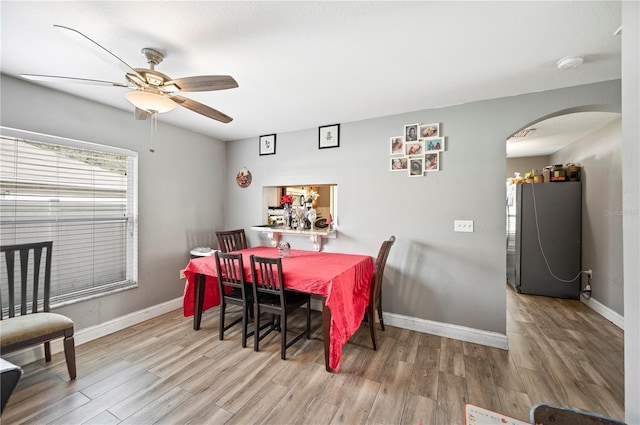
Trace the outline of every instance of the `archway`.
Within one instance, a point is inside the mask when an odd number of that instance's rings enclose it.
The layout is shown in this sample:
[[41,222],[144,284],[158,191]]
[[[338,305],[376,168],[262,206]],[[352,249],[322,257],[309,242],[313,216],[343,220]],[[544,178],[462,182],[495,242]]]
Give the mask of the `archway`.
[[[582,270],[592,269],[596,277],[592,285],[594,301],[583,300],[602,315],[621,326],[623,312],[622,245],[621,136],[621,114],[604,106],[587,106],[559,111],[541,118],[519,129],[515,134],[534,130],[520,141],[514,143],[515,137],[507,141],[507,173],[519,167],[522,173],[554,164],[576,163],[581,165],[582,195]],[[586,276],[583,276],[581,288],[587,284]],[[518,151],[515,156],[509,152]],[[521,146],[514,150],[513,145]]]

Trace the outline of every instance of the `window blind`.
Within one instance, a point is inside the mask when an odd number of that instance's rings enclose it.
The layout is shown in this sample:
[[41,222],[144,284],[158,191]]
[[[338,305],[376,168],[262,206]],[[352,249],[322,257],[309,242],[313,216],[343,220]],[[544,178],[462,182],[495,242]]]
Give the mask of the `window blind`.
[[59,305],[137,286],[137,154],[130,151],[78,141],[2,127],[0,138],[0,241],[2,245],[8,245],[53,240],[52,292],[51,297],[52,305]]

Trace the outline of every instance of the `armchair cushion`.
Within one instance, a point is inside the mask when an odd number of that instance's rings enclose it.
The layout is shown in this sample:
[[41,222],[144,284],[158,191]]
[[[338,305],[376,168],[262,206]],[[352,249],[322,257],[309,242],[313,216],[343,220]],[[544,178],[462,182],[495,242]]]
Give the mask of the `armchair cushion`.
[[67,317],[56,313],[41,312],[22,316],[17,316],[7,319],[2,320],[0,324],[0,346],[4,348],[11,345],[57,332],[61,332],[69,328],[73,328],[74,322]]

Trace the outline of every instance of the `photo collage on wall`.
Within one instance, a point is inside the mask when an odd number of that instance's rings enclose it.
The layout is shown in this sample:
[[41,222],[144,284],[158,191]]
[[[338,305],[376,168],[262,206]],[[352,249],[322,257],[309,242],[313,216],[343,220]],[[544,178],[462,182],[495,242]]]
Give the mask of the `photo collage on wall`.
[[390,138],[390,171],[403,171],[411,177],[422,177],[425,173],[440,170],[440,153],[445,151],[445,137],[441,135],[440,127],[440,123],[433,123],[431,124],[411,124],[405,125],[403,135],[399,136],[394,136]]

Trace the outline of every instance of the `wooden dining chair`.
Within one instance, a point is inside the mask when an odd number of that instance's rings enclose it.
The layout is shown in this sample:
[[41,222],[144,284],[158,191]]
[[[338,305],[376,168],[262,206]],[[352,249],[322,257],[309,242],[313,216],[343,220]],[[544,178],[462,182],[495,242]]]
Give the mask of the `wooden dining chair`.
[[[0,291],[0,304],[4,307],[0,311],[0,350],[3,354],[44,343],[45,361],[51,361],[50,340],[64,338],[63,343],[67,368],[71,380],[76,379],[76,369],[74,335],[74,322],[66,316],[50,312],[50,295],[53,241],[44,242],[4,246],[0,247],[0,252],[5,256],[5,264],[1,269],[7,273],[1,280],[3,286]],[[16,268],[16,255],[19,259],[19,269]],[[1,299],[6,293],[7,299]]]
[[[252,286],[254,298],[254,350],[259,352],[259,342],[277,327],[272,318],[270,327],[265,328],[260,325],[260,316],[263,312],[278,316],[280,320],[281,344],[281,359],[286,360],[286,349],[302,338],[310,339],[311,335],[310,326],[310,294],[285,289],[281,258],[272,258],[258,257],[253,255],[250,257],[252,276]],[[287,342],[288,317],[290,313],[306,304],[306,326],[303,332]],[[261,335],[260,330],[266,330]]]
[[385,330],[382,312],[381,294],[384,270],[390,250],[396,239],[395,236],[391,236],[388,240],[383,241],[378,254],[376,258],[373,278],[370,295],[369,304],[367,310],[367,315],[369,323],[371,337],[374,350],[377,350],[377,339],[375,325],[375,311],[377,310],[379,320],[382,331]]
[[218,242],[220,251],[226,253],[239,250],[248,248],[247,243],[246,237],[244,229],[236,229],[238,230],[224,231],[215,231]]
[[[245,273],[241,254],[223,253],[216,251],[215,256],[220,296],[219,340],[224,340],[224,332],[239,323],[242,323],[242,340],[241,344],[244,349],[247,345],[247,338],[253,335],[253,331],[248,333],[248,318],[250,310],[253,308],[253,295],[251,287],[245,277]],[[230,323],[225,324],[227,304],[239,305],[242,309],[241,315]]]
[[530,409],[530,422],[540,425],[625,425],[624,422],[608,417],[576,409],[569,408],[551,405],[543,403],[534,404]]

